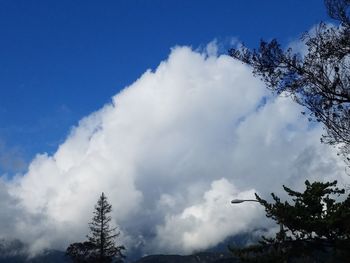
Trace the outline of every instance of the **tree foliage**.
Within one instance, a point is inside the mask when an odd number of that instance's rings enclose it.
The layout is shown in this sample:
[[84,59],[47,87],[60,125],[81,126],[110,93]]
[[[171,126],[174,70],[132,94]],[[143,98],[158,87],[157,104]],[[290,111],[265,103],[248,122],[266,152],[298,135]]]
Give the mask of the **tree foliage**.
[[87,242],[80,243],[76,243],[70,244],[66,251],[66,254],[71,258],[73,262],[82,263],[89,262],[93,262],[93,260],[95,248],[94,244],[91,243],[86,241]]
[[112,258],[116,256],[121,257],[122,255],[121,251],[125,247],[116,246],[115,242],[115,238],[120,235],[116,231],[116,227],[111,229],[110,225],[111,217],[109,214],[112,210],[112,206],[107,202],[106,196],[102,193],[95,208],[94,215],[92,221],[89,225],[90,229],[90,234],[88,237],[89,242],[95,245],[97,249],[97,253],[96,257],[100,259],[102,263],[103,262],[109,262]]
[[274,238],[263,238],[259,244],[241,249],[233,249],[231,250],[244,261],[251,262],[295,262],[296,259],[302,259],[302,262],[347,262],[350,255],[350,195],[343,201],[336,202],[335,198],[338,198],[345,193],[344,189],[340,189],[336,187],[337,181],[324,183],[318,182],[311,183],[308,181],[305,182],[306,187],[305,191],[301,193],[284,186],[282,186],[291,198],[291,202],[286,201],[282,202],[279,197],[272,193],[273,203],[269,203],[256,194],[256,197],[260,204],[264,206],[267,216],[277,222],[282,227]]
[[74,262],[111,262],[114,260],[122,261],[125,256],[121,252],[126,248],[123,246],[117,246],[115,242],[116,237],[118,237],[120,233],[116,231],[116,227],[111,227],[110,223],[112,219],[109,214],[112,210],[112,206],[107,201],[107,197],[102,193],[95,207],[93,214],[92,222],[89,223],[90,233],[87,237],[88,241],[81,243],[73,243],[67,248],[66,253]]
[[269,88],[278,93],[290,95],[295,101],[308,109],[309,119],[324,123],[325,131],[321,141],[329,144],[340,146],[341,152],[346,155],[350,152],[350,32],[350,18],[349,14],[350,6],[350,0],[324,0],[330,17],[339,21],[338,26],[328,25],[324,23],[320,23],[313,32],[307,32],[301,37],[306,46],[305,54],[294,52],[291,48],[284,50],[276,39],[269,42],[261,40],[259,50],[250,50],[244,46],[239,49],[230,49],[229,54],[233,57],[251,66],[255,75],[259,75]]
[[[233,57],[251,66],[254,74],[260,77],[270,89],[277,93],[290,96],[298,103],[308,109],[304,114],[308,115],[310,120],[322,123],[326,129],[320,141],[328,144],[339,146],[340,153],[344,155],[349,162],[350,146],[350,0],[325,0],[325,4],[330,17],[338,21],[337,25],[332,25],[321,23],[313,30],[304,34],[301,39],[306,48],[300,52],[296,52],[289,48],[284,50],[276,39],[268,42],[261,40],[258,50],[251,50],[243,46],[238,49],[230,49],[229,54]],[[311,183],[306,180],[306,190],[302,193],[294,191],[284,185],[284,189],[292,199],[292,203],[287,201],[283,202],[276,195],[272,194],[274,203],[269,203],[256,195],[257,200],[265,207],[267,216],[276,221],[281,228],[274,238],[263,238],[260,243],[250,247],[241,249],[232,249],[242,260],[256,262],[348,262],[350,243],[350,195],[343,201],[338,201],[333,197],[343,195],[345,191],[336,187],[336,182],[329,182],[325,183],[317,182]],[[299,261],[294,260],[299,257]]]

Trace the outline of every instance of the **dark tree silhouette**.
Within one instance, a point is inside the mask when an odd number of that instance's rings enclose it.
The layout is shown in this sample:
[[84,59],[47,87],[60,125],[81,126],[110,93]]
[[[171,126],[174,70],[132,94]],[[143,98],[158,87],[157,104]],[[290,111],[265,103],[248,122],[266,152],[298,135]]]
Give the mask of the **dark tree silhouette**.
[[116,231],[117,227],[110,227],[111,217],[109,214],[112,210],[112,206],[107,201],[107,197],[102,193],[95,207],[94,215],[90,224],[89,222],[90,233],[87,237],[88,241],[81,243],[73,243],[67,248],[66,253],[74,262],[95,262],[101,263],[117,261],[121,262],[125,257],[122,252],[126,248],[123,246],[117,246],[115,240],[119,235],[120,233]]
[[95,248],[94,244],[93,244],[89,242],[84,242],[82,243],[76,243],[70,244],[66,251],[66,255],[67,255],[71,258],[73,262],[80,263],[82,263],[93,262],[94,258],[94,254]]
[[348,25],[350,24],[349,13],[349,9],[350,1],[348,0],[325,0],[325,4],[327,8],[328,13],[330,17],[339,21],[341,21],[346,24]]
[[340,152],[347,157],[350,152],[350,20],[349,16],[350,6],[350,0],[324,0],[330,17],[339,21],[339,26],[329,26],[324,23],[320,23],[314,32],[304,34],[301,39],[306,45],[306,54],[295,53],[291,48],[284,50],[275,38],[272,42],[261,41],[259,50],[250,50],[244,46],[239,49],[230,49],[229,54],[233,57],[251,66],[254,74],[260,76],[268,87],[279,94],[290,95],[295,101],[308,109],[307,113],[310,119],[324,124],[325,132],[321,139],[325,143],[340,146]]
[[[319,24],[314,31],[305,33],[301,38],[307,48],[301,53],[296,53],[291,48],[284,50],[276,39],[269,42],[261,40],[258,50],[251,50],[243,46],[238,49],[228,50],[231,56],[251,66],[254,74],[260,77],[270,89],[276,93],[290,96],[298,103],[308,109],[302,113],[308,115],[310,121],[316,121],[323,124],[325,131],[321,139],[322,142],[339,147],[340,153],[344,155],[350,166],[350,142],[350,0],[324,0],[325,4],[330,17],[338,21],[338,25]],[[257,196],[257,200],[264,206],[268,216],[283,226],[274,239],[263,238],[260,244],[246,248],[233,250],[242,260],[257,262],[299,262],[292,259],[296,255],[300,256],[300,262],[312,262],[348,262],[350,242],[350,195],[342,202],[337,202],[330,196],[344,194],[344,190],[336,188],[336,182],[321,183],[317,182],[310,184],[307,180],[305,193],[300,193],[284,187],[287,192],[293,199],[294,204],[283,202],[276,196],[272,195],[275,203],[271,204]]]
[[112,211],[112,207],[107,201],[106,196],[102,193],[95,207],[94,215],[92,221],[89,225],[90,229],[90,235],[87,236],[90,243],[94,244],[97,250],[96,257],[102,262],[111,262],[114,257],[123,257],[121,250],[126,249],[122,246],[116,246],[115,242],[115,238],[120,235],[116,231],[117,228],[111,228],[110,226],[111,216],[108,215]]
[[311,183],[305,181],[306,189],[303,193],[292,190],[284,185],[284,189],[292,199],[292,203],[287,201],[283,202],[275,194],[271,194],[275,203],[269,203],[256,194],[256,197],[260,204],[264,206],[268,217],[274,219],[279,225],[283,226],[280,231],[274,238],[263,238],[260,244],[241,249],[230,248],[230,249],[244,261],[249,262],[300,262],[294,260],[302,260],[302,262],[348,262],[350,254],[350,195],[344,201],[338,202],[333,198],[345,194],[344,189],[340,189],[336,187],[337,181],[324,183],[318,182]]

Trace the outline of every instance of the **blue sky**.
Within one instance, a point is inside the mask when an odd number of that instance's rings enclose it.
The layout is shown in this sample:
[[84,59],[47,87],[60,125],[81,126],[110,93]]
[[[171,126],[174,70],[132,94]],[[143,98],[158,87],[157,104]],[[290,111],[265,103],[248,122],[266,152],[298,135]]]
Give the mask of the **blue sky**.
[[0,8],[0,141],[6,151],[11,151],[28,162],[37,152],[47,152],[52,153],[65,138],[71,126],[84,116],[96,110],[109,101],[112,95],[133,82],[148,68],[154,68],[168,55],[170,48],[176,45],[188,45],[194,48],[201,47],[216,38],[223,47],[222,53],[229,47],[230,38],[237,38],[250,47],[255,47],[260,39],[278,38],[282,43],[287,43],[318,22],[327,18],[322,0],[295,0],[277,1],[244,0],[230,1],[187,0],[171,1],[154,0],[114,1],[47,1],[39,0],[35,1],[1,0]]
[[0,64],[0,86],[1,90],[0,115],[0,139],[10,148],[17,147],[27,161],[37,152],[52,152],[65,137],[69,130],[80,118],[97,109],[109,101],[110,97],[137,78],[148,68],[153,68],[168,55],[170,48],[176,45],[189,45],[193,47],[204,45],[215,38],[227,44],[231,37],[237,38],[250,46],[255,46],[260,38],[269,39],[276,37],[285,43],[293,39],[319,21],[325,19],[325,11],[321,1],[153,1],[1,1],[0,6],[1,59]]

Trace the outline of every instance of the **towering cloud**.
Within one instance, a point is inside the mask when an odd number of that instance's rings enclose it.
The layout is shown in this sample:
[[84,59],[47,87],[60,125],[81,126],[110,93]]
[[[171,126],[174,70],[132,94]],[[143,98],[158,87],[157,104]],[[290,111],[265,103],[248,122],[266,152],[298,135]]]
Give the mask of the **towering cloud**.
[[327,180],[337,178],[342,184],[348,180],[341,162],[330,148],[319,143],[321,130],[318,126],[312,125],[300,116],[300,108],[287,98],[282,97],[274,98],[252,74],[249,68],[225,55],[216,56],[213,51],[200,53],[185,47],[176,47],[171,52],[169,58],[161,63],[155,71],[147,71],[136,81],[113,98],[113,102],[80,121],[54,155],[40,154],[31,162],[27,173],[1,185],[3,197],[0,201],[1,215],[1,229],[7,229],[1,233],[4,237],[15,236],[31,243],[33,252],[45,247],[65,248],[70,242],[83,240],[88,229],[87,224],[91,219],[93,207],[101,192],[105,193],[113,207],[113,216],[122,233],[120,241],[128,246],[129,252],[140,247],[145,253],[160,252],[186,253],[215,246],[226,238],[254,228],[270,226],[271,222],[265,219],[263,210],[256,204],[229,205],[232,198],[253,198],[256,191],[266,198],[271,191],[279,192],[283,183],[300,189],[305,179]]

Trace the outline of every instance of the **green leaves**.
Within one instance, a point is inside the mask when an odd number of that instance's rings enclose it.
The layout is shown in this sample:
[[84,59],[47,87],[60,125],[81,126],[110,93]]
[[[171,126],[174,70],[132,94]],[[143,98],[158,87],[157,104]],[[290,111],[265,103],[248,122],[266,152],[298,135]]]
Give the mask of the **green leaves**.
[[[261,40],[259,50],[250,50],[244,46],[239,49],[231,49],[228,53],[233,57],[251,66],[254,74],[260,77],[271,90],[279,94],[289,95],[299,104],[308,109],[301,114],[308,115],[308,120],[323,123],[326,133],[322,135],[321,142],[338,146],[345,160],[350,163],[350,12],[350,0],[325,0],[326,7],[330,17],[339,21],[338,26],[321,23],[313,30],[304,34],[301,39],[306,48],[302,53],[295,52],[290,48],[283,50],[276,39],[269,42]],[[291,200],[282,202],[279,197],[272,193],[273,204],[256,195],[256,199],[265,207],[266,216],[276,221],[280,226],[280,232],[273,238],[263,238],[260,244],[242,249],[231,249],[234,253],[239,255],[242,260],[250,262],[291,262],[291,258],[297,258],[303,262],[348,262],[350,242],[350,195],[342,201],[341,196],[345,194],[345,190],[337,187],[337,182],[310,182],[306,180],[304,192],[299,192],[283,186]]]
[[[263,237],[259,246],[255,245],[247,248],[239,249],[230,249],[237,255],[246,260],[253,260],[250,262],[269,262],[269,260],[285,260],[302,256],[306,256],[313,260],[321,254],[326,253],[325,261],[320,260],[316,262],[332,262],[336,258],[341,261],[348,251],[345,247],[350,244],[350,195],[343,201],[338,201],[343,194],[345,194],[345,190],[337,187],[337,181],[329,182],[315,182],[311,183],[306,179],[304,192],[295,191],[285,186],[283,188],[291,198],[292,201],[286,201],[282,202],[279,197],[272,193],[273,203],[268,202],[256,194],[256,198],[265,209],[267,217],[271,218],[277,222],[280,226],[280,230],[274,238],[267,238]],[[282,261],[273,261],[276,262],[284,262]],[[268,261],[260,261],[264,259]]]

